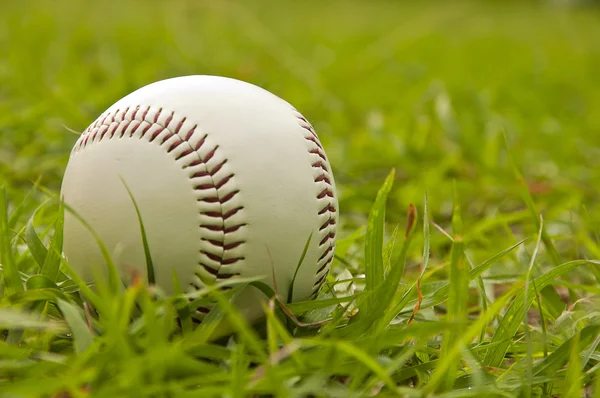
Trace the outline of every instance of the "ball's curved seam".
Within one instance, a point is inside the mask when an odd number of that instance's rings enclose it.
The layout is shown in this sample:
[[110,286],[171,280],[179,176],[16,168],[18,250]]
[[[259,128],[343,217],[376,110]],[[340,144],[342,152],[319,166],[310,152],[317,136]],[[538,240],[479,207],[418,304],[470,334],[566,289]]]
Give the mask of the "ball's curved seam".
[[320,204],[318,214],[322,222],[315,236],[318,240],[318,244],[321,251],[320,256],[317,261],[317,270],[315,274],[315,280],[312,291],[311,298],[316,297],[325,281],[334,256],[337,216],[337,211],[335,199],[335,191],[332,183],[333,179],[330,169],[329,162],[316,132],[312,126],[303,115],[294,109],[293,112],[304,132],[308,152],[311,157],[311,165],[314,171],[314,183],[318,185],[319,189],[316,198]]
[[209,284],[216,279],[225,279],[240,274],[228,272],[228,266],[244,259],[242,251],[245,240],[241,237],[236,237],[236,233],[247,225],[240,216],[243,211],[243,206],[238,206],[228,209],[223,208],[240,192],[235,186],[234,172],[223,174],[223,166],[227,163],[227,159],[218,159],[218,145],[207,145],[208,133],[202,134],[198,141],[193,143],[193,138],[197,133],[198,126],[187,123],[187,117],[180,117],[173,112],[166,112],[163,108],[143,107],[139,105],[134,108],[129,107],[122,111],[118,109],[113,112],[108,112],[97,119],[80,137],[72,152],[79,152],[94,143],[98,143],[105,139],[139,138],[144,139],[149,143],[157,143],[181,165],[182,170],[187,171],[197,197],[199,212],[202,221],[198,226],[203,230],[202,241],[206,243],[199,250],[199,268],[196,273],[199,280],[190,284],[197,289],[201,287],[200,283]]

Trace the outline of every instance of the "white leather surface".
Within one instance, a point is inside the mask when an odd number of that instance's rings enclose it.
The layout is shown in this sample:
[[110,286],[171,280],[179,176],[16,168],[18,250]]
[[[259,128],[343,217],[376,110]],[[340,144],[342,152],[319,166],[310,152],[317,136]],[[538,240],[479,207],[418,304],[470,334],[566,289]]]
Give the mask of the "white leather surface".
[[[315,293],[329,268],[335,242],[338,208],[331,168],[309,125],[291,105],[259,87],[232,79],[209,76],[188,76],[158,82],[139,89],[115,103],[88,128],[75,145],[64,176],[62,192],[65,202],[74,208],[102,238],[126,280],[134,267],[145,275],[145,261],[135,209],[120,178],[128,185],[139,205],[147,232],[158,284],[168,292],[172,292],[172,269],[185,288],[192,289],[225,276],[264,276],[266,282],[272,285],[271,267],[275,268],[279,291],[284,298],[306,241],[313,232],[311,245],[299,272],[294,289],[294,301],[306,299]],[[93,267],[104,263],[92,237],[74,217],[67,213],[65,217],[64,251],[69,262],[86,278],[91,279]],[[259,318],[262,312],[258,301],[251,295],[238,303],[250,321]]]

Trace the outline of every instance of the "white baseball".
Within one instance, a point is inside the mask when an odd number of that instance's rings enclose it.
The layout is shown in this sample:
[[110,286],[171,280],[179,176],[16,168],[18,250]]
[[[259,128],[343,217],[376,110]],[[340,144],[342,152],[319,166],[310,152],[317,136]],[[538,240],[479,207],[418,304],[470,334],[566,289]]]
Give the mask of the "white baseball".
[[[156,82],[131,93],[113,105],[85,130],[73,148],[64,177],[61,194],[65,202],[92,227],[109,250],[124,279],[133,267],[146,275],[146,265],[140,228],[134,206],[125,186],[130,189],[140,209],[155,269],[156,283],[168,293],[173,293],[173,270],[184,289],[193,290],[226,278],[259,276],[272,286],[273,268],[281,296],[286,297],[297,265],[310,233],[313,237],[294,284],[293,301],[315,297],[325,280],[333,259],[338,215],[338,204],[332,170],[322,146],[311,124],[289,103],[259,87],[233,79],[213,76],[187,76]],[[95,239],[76,217],[66,211],[64,225],[64,253],[70,263],[86,281],[93,277],[92,269],[105,264]],[[249,286],[237,305],[249,321],[261,318],[260,292]]]

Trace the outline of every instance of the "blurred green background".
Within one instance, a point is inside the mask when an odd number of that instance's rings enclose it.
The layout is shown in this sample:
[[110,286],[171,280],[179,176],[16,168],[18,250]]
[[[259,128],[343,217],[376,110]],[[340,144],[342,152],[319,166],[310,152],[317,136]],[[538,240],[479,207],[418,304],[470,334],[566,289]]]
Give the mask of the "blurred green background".
[[[360,226],[382,181],[391,168],[397,168],[397,180],[390,202],[389,219],[401,221],[409,203],[421,204],[427,191],[434,220],[443,223],[449,219],[455,181],[472,240],[505,248],[514,237],[537,230],[525,210],[508,156],[513,157],[539,207],[548,220],[550,231],[574,257],[579,257],[574,222],[591,223],[600,213],[596,208],[600,168],[600,10],[592,3],[585,5],[562,2],[510,2],[282,1],[235,2],[231,1],[4,1],[0,18],[0,176],[9,182],[12,197],[17,200],[37,181],[56,192],[75,137],[70,130],[81,131],[107,107],[127,93],[156,80],[187,74],[213,74],[238,78],[263,87],[292,103],[312,121],[330,157],[339,187],[344,226]],[[512,230],[501,229],[494,220],[500,217]]]

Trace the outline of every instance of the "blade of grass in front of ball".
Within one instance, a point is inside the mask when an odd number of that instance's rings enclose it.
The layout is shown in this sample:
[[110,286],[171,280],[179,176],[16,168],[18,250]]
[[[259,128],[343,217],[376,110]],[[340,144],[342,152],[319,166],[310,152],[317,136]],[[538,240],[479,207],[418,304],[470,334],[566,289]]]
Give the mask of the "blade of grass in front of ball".
[[295,270],[290,286],[288,293],[287,302],[288,303],[292,302],[294,286],[297,275],[301,265],[305,257],[311,241],[313,235],[312,231],[304,246],[303,252],[302,253]]
[[122,177],[120,178],[128,193],[130,197],[135,208],[139,223],[142,241],[146,263],[147,272],[148,284],[153,285],[155,284],[155,276],[154,267],[149,247],[146,233],[143,222],[141,213],[138,206],[133,194]]

